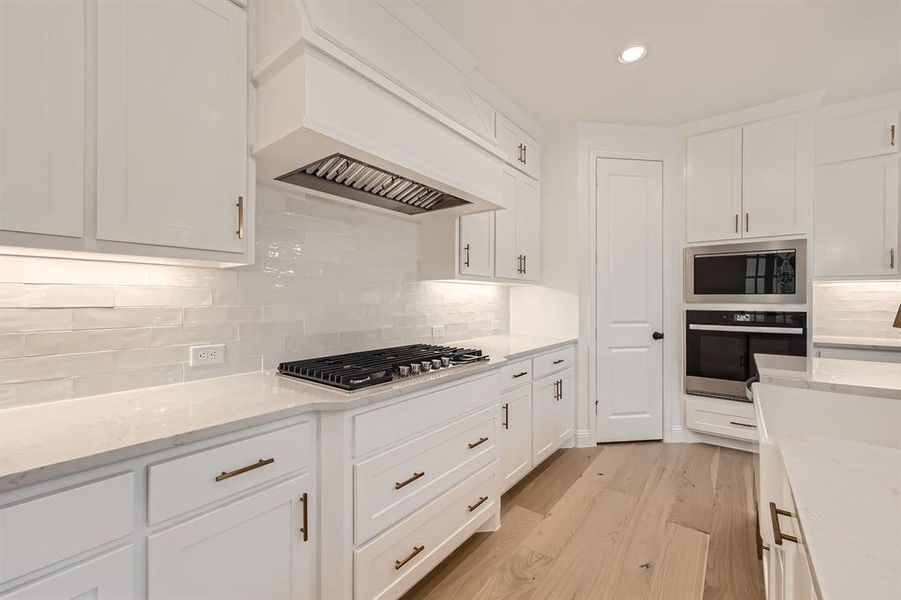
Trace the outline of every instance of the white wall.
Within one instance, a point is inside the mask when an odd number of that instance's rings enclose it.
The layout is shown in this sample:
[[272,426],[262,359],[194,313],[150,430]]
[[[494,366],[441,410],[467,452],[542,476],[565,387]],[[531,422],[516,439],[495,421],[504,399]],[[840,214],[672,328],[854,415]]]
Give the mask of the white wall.
[[[0,408],[271,368],[281,361],[368,348],[431,340],[431,325],[445,325],[445,341],[508,331],[508,288],[504,286],[418,281],[416,223],[339,203],[259,187],[257,200],[256,264],[231,270],[40,258],[0,257]],[[224,343],[227,362],[222,366],[192,368],[187,364],[190,344]]]

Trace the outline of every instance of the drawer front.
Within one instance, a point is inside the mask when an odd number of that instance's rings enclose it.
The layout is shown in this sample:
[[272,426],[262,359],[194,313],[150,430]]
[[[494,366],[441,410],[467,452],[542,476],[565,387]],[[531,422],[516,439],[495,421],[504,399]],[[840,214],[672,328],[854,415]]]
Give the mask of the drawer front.
[[502,367],[500,373],[500,382],[501,390],[507,390],[522,384],[529,383],[532,378],[532,360],[526,359]]
[[128,535],[134,531],[134,474],[127,473],[0,509],[0,582],[4,582]]
[[306,422],[152,466],[149,470],[149,495],[148,518],[151,525],[311,465],[313,455],[311,426]]
[[569,367],[573,367],[575,363],[575,348],[571,346],[559,350],[538,356],[533,359],[533,378],[537,379],[549,374]]
[[497,458],[497,408],[492,407],[355,465],[354,469],[355,527],[355,540],[358,545],[389,527],[446,491]]
[[132,544],[40,579],[6,594],[0,594],[0,600],[46,600],[50,599],[97,600],[130,600],[138,597],[135,593],[135,553]]
[[493,465],[480,471],[458,486],[434,501],[392,529],[355,551],[354,572],[356,596],[376,600],[392,600],[398,598],[476,531],[499,507],[494,469]]
[[758,437],[756,419],[749,417],[720,413],[688,406],[686,422],[689,429],[721,436],[744,440],[757,441]]
[[401,441],[465,415],[476,410],[497,404],[499,397],[498,373],[492,373],[491,375],[419,396],[385,407],[363,413],[354,417],[354,456],[359,456]]

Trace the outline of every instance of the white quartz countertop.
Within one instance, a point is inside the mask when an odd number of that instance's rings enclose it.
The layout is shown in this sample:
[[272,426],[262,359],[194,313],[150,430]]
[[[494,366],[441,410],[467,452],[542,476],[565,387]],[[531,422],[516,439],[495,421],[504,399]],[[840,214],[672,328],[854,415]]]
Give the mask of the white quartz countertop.
[[351,392],[346,392],[282,376],[270,371],[248,373],[23,407],[0,410],[0,491],[6,490],[154,452],[311,411],[346,410],[424,390],[430,387],[496,369],[509,360],[573,344],[576,339],[507,335],[500,335],[446,343],[480,349],[491,359]]
[[779,443],[798,513],[802,534],[822,600],[838,600],[864,597],[870,600],[896,599],[901,591],[901,449],[817,436],[784,436]]
[[813,337],[813,345],[862,349],[883,350],[896,350],[901,352],[901,335],[897,339],[883,338],[851,337],[841,336],[824,336],[821,335]]
[[862,395],[895,398],[901,400],[901,364],[809,357],[802,357],[756,354],[755,358],[762,383]]

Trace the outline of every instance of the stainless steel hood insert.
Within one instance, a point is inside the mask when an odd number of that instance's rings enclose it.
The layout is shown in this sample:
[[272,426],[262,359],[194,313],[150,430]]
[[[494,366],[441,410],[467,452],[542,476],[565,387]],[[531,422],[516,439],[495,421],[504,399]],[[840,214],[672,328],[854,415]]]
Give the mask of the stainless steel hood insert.
[[409,215],[419,214],[471,204],[471,202],[340,154],[336,153],[276,178],[276,180],[308,188]]

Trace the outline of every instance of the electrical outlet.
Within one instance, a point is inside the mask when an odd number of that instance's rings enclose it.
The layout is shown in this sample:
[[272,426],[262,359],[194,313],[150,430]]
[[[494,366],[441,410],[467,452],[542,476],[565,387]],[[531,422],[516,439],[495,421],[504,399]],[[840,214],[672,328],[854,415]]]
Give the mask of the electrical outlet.
[[217,345],[194,346],[190,347],[190,366],[193,367],[213,365],[224,363],[225,348],[223,344],[215,344]]
[[440,339],[444,337],[444,325],[436,325],[432,327],[432,335],[433,339]]

